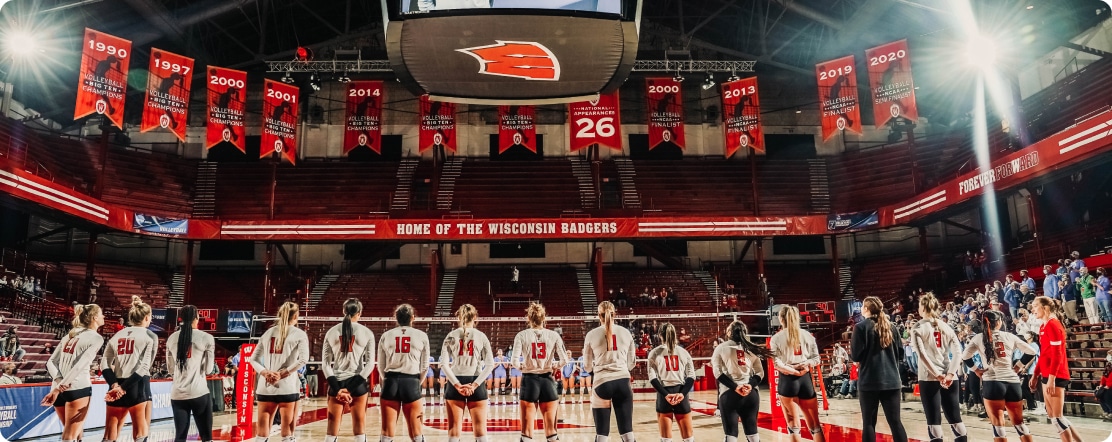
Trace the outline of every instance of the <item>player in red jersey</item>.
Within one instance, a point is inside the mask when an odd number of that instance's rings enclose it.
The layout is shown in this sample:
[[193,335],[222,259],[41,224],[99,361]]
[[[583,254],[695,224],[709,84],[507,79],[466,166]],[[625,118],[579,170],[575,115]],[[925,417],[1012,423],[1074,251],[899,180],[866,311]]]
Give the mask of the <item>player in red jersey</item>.
[[1065,389],[1069,386],[1070,378],[1065,342],[1066,338],[1065,329],[1061,322],[1061,309],[1057,301],[1041,295],[1033,303],[1034,314],[1044,323],[1039,333],[1040,354],[1029,387],[1033,392],[1042,385],[1047,417],[1058,431],[1060,439],[1064,442],[1081,441],[1081,438],[1068,419],[1063,416]]

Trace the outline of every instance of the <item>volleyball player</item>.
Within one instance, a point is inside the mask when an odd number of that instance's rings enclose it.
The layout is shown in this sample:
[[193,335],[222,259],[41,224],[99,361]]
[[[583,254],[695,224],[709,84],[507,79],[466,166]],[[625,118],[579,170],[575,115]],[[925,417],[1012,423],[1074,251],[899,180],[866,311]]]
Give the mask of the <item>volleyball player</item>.
[[986,367],[974,371],[982,380],[982,395],[987,415],[993,427],[994,442],[1007,442],[1004,413],[1006,410],[1022,442],[1033,442],[1033,437],[1023,419],[1023,405],[1020,379],[1017,373],[1018,369],[1012,359],[1015,350],[1019,350],[1025,355],[1020,359],[1023,364],[1030,362],[1034,357],[1035,350],[1023,340],[1010,333],[1003,330],[1004,318],[1000,312],[990,310],[983,312],[982,319],[984,330],[971,339],[962,356],[967,366],[973,364],[973,357],[979,354]]
[[572,353],[569,349],[566,354],[565,362],[562,368],[561,372],[563,392],[566,396],[572,394],[572,389],[576,387],[576,380],[578,379],[577,372],[578,363],[576,358],[572,357]]
[[591,371],[585,368],[585,359],[583,354],[577,358],[577,374],[579,386],[578,391],[584,394],[591,394],[593,377],[592,376]]
[[95,304],[75,305],[75,316],[72,322],[73,327],[62,339],[47,362],[47,371],[53,380],[51,391],[41,400],[41,405],[53,407],[63,426],[62,442],[82,440],[84,423],[88,411],[91,394],[90,366],[101,349],[104,339],[97,331],[104,323],[103,311]]
[[825,442],[822,426],[818,417],[817,397],[811,374],[821,361],[815,338],[807,331],[800,328],[800,316],[797,308],[793,306],[783,306],[779,314],[782,329],[771,338],[770,349],[775,353],[774,364],[780,374],[777,392],[788,427],[788,432],[793,442],[801,441],[801,433],[799,425],[799,414],[802,414],[815,442]]
[[886,313],[882,302],[878,297],[870,296],[865,298],[861,311],[865,318],[854,326],[851,342],[851,358],[859,364],[858,390],[863,422],[862,442],[874,442],[876,438],[876,424],[878,408],[882,407],[892,433],[892,439],[897,442],[907,442],[908,437],[900,419],[900,408],[902,383],[899,371],[899,362],[903,360],[903,347],[897,339],[898,332]]
[[410,304],[402,304],[396,307],[394,314],[398,326],[382,334],[378,347],[378,369],[383,377],[383,385],[380,393],[381,401],[381,442],[392,442],[395,434],[395,426],[400,411],[405,417],[409,433],[414,442],[423,442],[422,430],[422,407],[419,376],[427,369],[430,348],[427,333],[411,327],[416,315],[415,309]]
[[632,334],[625,328],[615,324],[615,306],[610,301],[603,301],[598,306],[598,317],[602,325],[586,333],[583,354],[584,361],[582,369],[591,373],[595,381],[595,387],[591,393],[591,405],[596,431],[595,442],[606,442],[610,431],[611,406],[616,414],[616,419],[622,442],[631,442],[635,441],[632,425],[633,402],[630,371],[635,364],[636,350]]
[[520,392],[520,387],[522,376],[522,372],[517,368],[522,362],[522,355],[511,351],[508,357],[508,375],[512,400],[516,400],[516,398]]
[[215,344],[212,336],[196,328],[199,321],[197,309],[194,305],[186,305],[179,310],[178,317],[180,321],[179,328],[166,339],[166,365],[172,380],[170,397],[175,429],[175,442],[186,442],[190,426],[189,420],[191,415],[196,424],[201,441],[212,441],[212,403],[206,377],[214,368],[215,361],[214,354]]
[[532,440],[535,405],[540,407],[547,442],[555,442],[559,440],[556,425],[558,397],[553,373],[559,371],[564,365],[566,350],[561,336],[554,331],[545,328],[546,311],[542,304],[532,302],[526,310],[526,318],[529,328],[518,333],[513,340],[512,354],[521,354],[524,359],[516,366],[523,374],[520,393],[520,408],[522,427],[521,442],[528,442]]
[[1041,384],[1047,416],[1058,431],[1062,442],[1081,441],[1079,434],[1072,426],[1071,422],[1063,416],[1065,389],[1069,386],[1070,378],[1065,344],[1066,334],[1061,321],[1061,311],[1058,302],[1043,295],[1035,299],[1033,303],[1034,314],[1043,324],[1039,333],[1040,352],[1034,373],[1028,387],[1032,391],[1036,391]]
[[728,340],[718,345],[714,350],[711,362],[712,372],[717,380],[719,395],[718,406],[725,435],[725,442],[737,442],[739,433],[738,424],[739,418],[745,433],[746,442],[759,442],[757,421],[760,404],[760,398],[758,388],[765,374],[762,360],[775,357],[774,353],[766,347],[755,344],[749,339],[746,326],[741,321],[735,320],[728,327],[726,336]]
[[678,338],[674,326],[666,322],[659,327],[658,333],[663,344],[650,351],[647,359],[648,379],[657,393],[656,404],[657,419],[662,442],[672,442],[672,423],[673,417],[678,424],[683,442],[694,442],[690,412],[691,408],[687,397],[694,387],[694,363],[689,353],[683,348],[677,345]]
[[280,306],[273,326],[263,333],[249,361],[258,376],[255,393],[258,406],[255,429],[257,442],[265,442],[272,421],[276,412],[281,416],[280,433],[284,442],[292,441],[297,417],[297,404],[300,398],[300,386],[297,371],[308,362],[309,346],[307,333],[296,327],[299,316],[297,303],[287,301]]
[[505,356],[502,348],[498,348],[493,359],[495,365],[492,373],[488,375],[487,382],[488,391],[493,391],[495,395],[501,395],[507,378],[507,367],[510,360]]
[[449,382],[445,393],[448,415],[449,442],[458,442],[461,434],[465,408],[469,412],[473,427],[473,432],[477,442],[486,442],[486,419],[488,400],[483,380],[494,369],[491,345],[486,335],[474,327],[477,320],[477,311],[472,304],[464,304],[456,311],[459,327],[447,335],[442,346],[441,358],[451,357],[451,361],[441,368]]
[[103,439],[107,441],[115,441],[123,428],[126,415],[131,415],[133,441],[145,442],[149,434],[150,418],[147,405],[151,401],[150,388],[150,371],[158,345],[158,338],[147,328],[151,321],[151,307],[143,302],[139,296],[134,296],[127,317],[130,326],[119,331],[109,340],[101,360],[101,371],[109,390],[105,397],[106,405],[106,419]]
[[437,382],[438,373],[436,373],[435,367],[437,366],[436,359],[432,356],[428,358],[429,362],[429,366],[422,379],[422,391],[425,396],[430,396],[433,394],[434,388]]
[[922,318],[910,333],[910,344],[918,356],[918,368],[917,373],[921,399],[926,420],[930,442],[943,442],[942,417],[944,415],[957,442],[964,442],[968,441],[967,430],[962,420],[960,406],[960,382],[958,378],[962,369],[959,356],[962,352],[961,342],[952,328],[944,321],[939,318],[940,304],[932,292],[919,297],[919,313]]
[[359,323],[363,307],[357,298],[348,298],[343,305],[344,320],[326,332],[322,350],[322,364],[321,369],[328,382],[328,398],[327,407],[328,419],[325,442],[337,442],[339,429],[344,412],[350,408],[352,420],[352,431],[355,442],[365,442],[364,425],[370,388],[368,379],[375,366],[375,342],[373,332],[365,326]]

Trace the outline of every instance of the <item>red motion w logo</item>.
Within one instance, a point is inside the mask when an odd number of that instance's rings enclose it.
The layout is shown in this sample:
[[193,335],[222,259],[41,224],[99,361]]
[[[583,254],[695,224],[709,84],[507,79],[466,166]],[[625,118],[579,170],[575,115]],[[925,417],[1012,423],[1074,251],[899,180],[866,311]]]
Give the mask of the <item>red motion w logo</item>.
[[525,42],[496,40],[496,44],[459,49],[456,50],[476,58],[480,63],[479,73],[532,80],[557,81],[560,77],[560,68],[558,60],[548,48],[536,42]]

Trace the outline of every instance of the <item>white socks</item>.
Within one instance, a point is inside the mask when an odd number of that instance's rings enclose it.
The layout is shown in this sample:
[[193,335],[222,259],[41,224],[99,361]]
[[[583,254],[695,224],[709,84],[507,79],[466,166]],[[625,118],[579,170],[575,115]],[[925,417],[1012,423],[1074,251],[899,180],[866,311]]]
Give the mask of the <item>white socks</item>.
[[660,442],[672,442],[672,439],[668,438],[662,438],[664,437],[660,438]]
[[694,442],[694,438],[685,438],[684,437],[683,442]]
[[489,437],[484,435],[476,438],[476,442],[487,442],[489,441]]
[[595,438],[595,442],[607,442],[608,436],[598,435],[596,435]]
[[268,437],[266,436],[256,436],[255,438],[255,442],[267,442]]
[[747,442],[759,442],[760,438],[759,434],[754,434],[750,435],[745,435]]
[[448,440],[448,442],[458,442],[460,441],[460,437],[449,437]]
[[419,435],[412,438],[413,442],[424,442],[425,440],[425,439],[423,435]]
[[391,437],[386,436],[382,435],[381,437],[380,435],[380,442],[393,442],[393,438]]
[[364,434],[360,434],[362,435],[358,435],[354,436],[353,442],[366,442],[366,435]]
[[324,441],[325,442],[338,442],[338,436],[332,436],[326,435]]
[[626,433],[621,435],[620,437],[622,441],[623,442],[634,442],[636,441],[635,434],[631,432],[630,433]]
[[726,435],[724,439],[724,442],[737,442],[737,437],[733,436]]

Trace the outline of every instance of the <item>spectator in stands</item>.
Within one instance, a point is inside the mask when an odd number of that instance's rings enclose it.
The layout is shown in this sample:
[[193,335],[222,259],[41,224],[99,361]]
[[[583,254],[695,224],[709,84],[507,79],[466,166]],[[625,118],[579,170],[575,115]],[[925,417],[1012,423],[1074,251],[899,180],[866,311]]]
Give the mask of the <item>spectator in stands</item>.
[[22,384],[22,380],[16,375],[16,364],[12,362],[6,362],[0,366],[0,385]]
[[968,315],[975,308],[974,301],[974,297],[966,297],[964,302],[962,306],[959,310],[960,314],[964,315]]
[[975,262],[975,258],[973,255],[972,251],[967,250],[965,255],[963,258],[963,266],[966,276],[966,280],[971,281],[975,281],[975,274],[974,270]]
[[983,279],[987,279],[990,275],[990,264],[987,256],[987,252],[982,248],[977,256],[977,263],[981,273]]
[[1009,282],[1004,295],[1004,301],[1007,305],[1008,312],[1010,317],[1013,318],[1017,317],[1017,312],[1019,307],[1020,297],[1020,283],[1013,281],[1009,275]]
[[843,382],[839,393],[835,398],[845,399],[853,397],[856,397],[857,393],[858,369],[858,362],[854,362],[850,365],[849,372],[849,379],[847,382]]
[[1068,271],[1069,279],[1071,283],[1075,283],[1077,278],[1080,276],[1080,268],[1073,268],[1073,261],[1067,260],[1068,265],[1067,267]]
[[993,291],[986,291],[986,297],[992,299],[998,300],[1002,300],[1004,296],[1006,289],[1006,285],[997,279],[993,284]]
[[1068,260],[1064,259],[1059,259],[1057,262],[1057,266],[1054,272],[1059,276],[1068,274]]
[[39,278],[34,278],[33,288],[33,292],[35,296],[37,296],[41,297],[43,292],[43,288],[42,286]]
[[847,350],[839,342],[834,344],[833,356],[835,364],[844,365],[849,361],[849,355]]
[[771,294],[768,283],[767,277],[762,274],[759,278],[758,287],[758,291],[757,293],[760,298],[766,300],[766,305],[771,305]]
[[[1017,335],[1034,348],[1036,357],[1025,364],[1021,363],[1023,355],[1022,351],[1016,349],[1013,353],[1012,359],[1018,364],[1022,366],[1018,372],[1020,376],[1022,386],[1028,386],[1035,371],[1040,348],[1036,338],[1038,330],[1019,333],[1017,329]],[[1026,402],[1026,410],[1032,411],[1036,410],[1036,398],[1030,388],[1021,388],[1023,398]],[[1022,313],[1026,316],[1026,310]]]
[[684,327],[681,327],[678,336],[678,340],[681,346],[685,348],[691,343],[693,339],[692,335],[688,333]]
[[520,272],[516,266],[512,266],[511,286],[515,293],[519,292]]
[[1110,281],[1107,275],[1105,268],[1101,267],[1097,269],[1097,279],[1095,288],[1096,294],[1096,302],[1102,323],[1112,322],[1112,299],[1109,294],[1110,285]]
[[1070,283],[1069,277],[1061,276],[1058,283],[1059,287],[1059,294],[1063,304],[1063,312],[1070,325],[1078,323],[1077,308],[1077,290],[1075,284]]
[[9,286],[8,285],[7,275],[5,273],[4,275],[0,275],[0,288],[5,287]]
[[1043,295],[1053,299],[1058,299],[1058,275],[1051,272],[1052,268],[1051,265],[1044,265],[1043,268],[1045,276],[1043,284]]
[[1099,313],[1095,294],[1096,280],[1089,272],[1087,267],[1081,267],[1079,271],[1080,275],[1076,280],[1076,285],[1085,310],[1089,325],[1094,326],[1100,322]]
[[1037,289],[1036,284],[1033,278],[1028,275],[1028,271],[1024,269],[1020,271],[1020,277],[1021,283],[1027,286],[1029,290],[1033,292]]
[[1080,258],[1080,253],[1077,251],[1072,251],[1071,254],[1071,258],[1069,267],[1073,270],[1080,271],[1081,268],[1086,267],[1084,260]]
[[95,303],[97,296],[97,291],[101,284],[94,276],[90,281],[89,286],[89,303]]
[[[1094,393],[1094,397],[1098,399],[1100,403],[1103,412],[1102,416],[1104,420],[1112,420],[1112,351],[1106,357],[1104,370],[1099,384]],[[0,383],[3,383],[1,379]]]
[[17,362],[21,362],[26,352],[21,346],[19,338],[16,333],[16,326],[10,326],[4,335],[0,339],[0,356],[8,357]]

